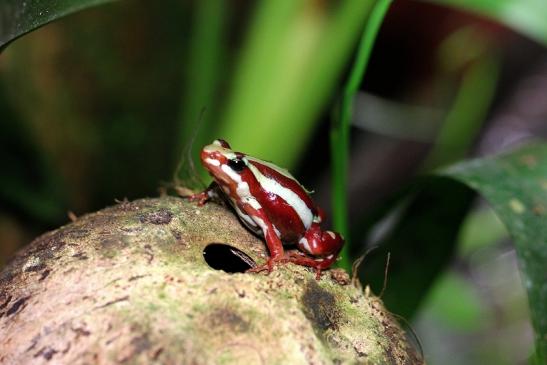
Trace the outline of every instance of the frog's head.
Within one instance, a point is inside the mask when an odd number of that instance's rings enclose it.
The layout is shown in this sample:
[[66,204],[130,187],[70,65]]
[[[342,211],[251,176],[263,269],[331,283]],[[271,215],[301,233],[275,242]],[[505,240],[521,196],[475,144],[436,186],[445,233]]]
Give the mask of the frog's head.
[[243,153],[233,151],[228,143],[222,139],[217,139],[210,144],[205,146],[201,152],[201,160],[204,167],[206,168],[223,190],[229,189],[231,192],[235,192],[240,184],[245,180],[244,175],[248,169],[246,157]]

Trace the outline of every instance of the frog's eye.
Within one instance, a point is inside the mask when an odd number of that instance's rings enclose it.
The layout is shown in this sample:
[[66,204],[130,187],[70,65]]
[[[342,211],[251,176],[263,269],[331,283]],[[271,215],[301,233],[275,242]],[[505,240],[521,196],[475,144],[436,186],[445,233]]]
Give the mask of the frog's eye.
[[245,169],[246,165],[245,161],[239,158],[236,158],[228,160],[228,166],[233,170],[238,173],[243,171]]

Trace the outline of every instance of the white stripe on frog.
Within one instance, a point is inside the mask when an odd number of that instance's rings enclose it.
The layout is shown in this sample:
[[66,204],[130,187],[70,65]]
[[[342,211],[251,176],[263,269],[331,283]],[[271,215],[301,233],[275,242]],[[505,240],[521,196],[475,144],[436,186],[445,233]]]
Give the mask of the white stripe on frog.
[[288,203],[295,211],[299,217],[305,229],[309,228],[313,220],[313,214],[304,201],[292,190],[283,186],[273,179],[265,177],[256,167],[249,163],[248,166],[262,188],[266,191],[274,194],[280,197]]

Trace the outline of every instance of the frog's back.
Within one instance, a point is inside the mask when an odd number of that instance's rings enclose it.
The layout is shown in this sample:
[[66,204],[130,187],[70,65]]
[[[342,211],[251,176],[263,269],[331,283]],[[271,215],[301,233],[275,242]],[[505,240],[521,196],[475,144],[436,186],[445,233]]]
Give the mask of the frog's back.
[[255,198],[261,206],[278,232],[281,239],[287,242],[294,242],[301,238],[312,223],[314,217],[317,213],[313,202],[304,188],[285,170],[269,166],[261,161],[253,159],[249,165],[251,171],[256,179],[257,183],[253,192]]

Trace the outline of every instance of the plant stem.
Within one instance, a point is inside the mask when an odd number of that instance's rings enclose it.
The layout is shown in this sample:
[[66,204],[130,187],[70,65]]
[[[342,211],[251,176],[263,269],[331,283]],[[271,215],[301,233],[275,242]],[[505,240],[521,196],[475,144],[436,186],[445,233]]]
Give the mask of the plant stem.
[[349,255],[349,249],[350,241],[348,223],[347,194],[347,186],[349,151],[349,131],[354,97],[358,90],[367,66],[377,34],[392,0],[378,0],[374,5],[364,28],[354,63],[340,99],[337,103],[331,129],[331,152],[333,195],[333,217],[334,229],[342,234],[345,238],[346,242],[341,254],[341,259],[337,265],[349,272],[351,268],[351,261]]

